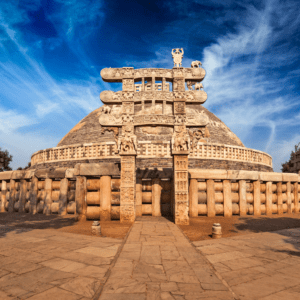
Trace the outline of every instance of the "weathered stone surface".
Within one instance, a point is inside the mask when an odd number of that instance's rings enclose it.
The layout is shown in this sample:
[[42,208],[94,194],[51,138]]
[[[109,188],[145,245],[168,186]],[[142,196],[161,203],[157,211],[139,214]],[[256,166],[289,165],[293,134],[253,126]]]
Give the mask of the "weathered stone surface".
[[114,163],[106,163],[92,164],[88,164],[84,163],[86,164],[80,164],[79,174],[76,175],[87,176],[118,176],[120,175],[120,171],[118,167],[119,166]]

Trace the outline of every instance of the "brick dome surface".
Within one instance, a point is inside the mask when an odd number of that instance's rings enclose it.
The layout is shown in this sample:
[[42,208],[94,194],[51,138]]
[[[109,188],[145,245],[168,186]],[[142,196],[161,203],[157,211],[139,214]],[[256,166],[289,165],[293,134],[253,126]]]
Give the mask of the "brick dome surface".
[[[84,118],[67,133],[56,146],[64,146],[76,144],[95,143],[111,141],[112,143],[114,140],[114,136],[113,132],[109,132],[107,131],[101,134],[101,126],[99,122],[99,117],[101,113],[101,107],[93,111]],[[187,113],[198,114],[202,112],[208,116],[209,120],[207,127],[209,132],[209,137],[205,138],[208,143],[216,143],[244,147],[243,143],[239,139],[220,119],[201,105],[192,105],[187,105]],[[173,132],[173,128],[161,126],[144,126],[140,127],[136,127],[136,134],[139,141],[163,140],[164,141],[171,140]],[[120,106],[116,105],[111,105],[112,111],[115,114],[120,113]],[[159,114],[159,111],[155,112]]]

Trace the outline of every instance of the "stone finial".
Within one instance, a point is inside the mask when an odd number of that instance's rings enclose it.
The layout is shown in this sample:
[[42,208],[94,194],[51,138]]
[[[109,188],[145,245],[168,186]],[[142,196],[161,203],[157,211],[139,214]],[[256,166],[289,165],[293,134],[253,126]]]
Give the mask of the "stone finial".
[[183,48],[175,48],[177,49],[172,49],[172,56],[174,64],[174,67],[182,67],[182,61],[183,55],[184,53]]

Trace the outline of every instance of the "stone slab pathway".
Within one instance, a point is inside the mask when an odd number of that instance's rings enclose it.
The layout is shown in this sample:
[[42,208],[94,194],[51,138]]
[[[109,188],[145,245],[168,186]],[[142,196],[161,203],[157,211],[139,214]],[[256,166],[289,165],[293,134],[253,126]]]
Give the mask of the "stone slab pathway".
[[177,226],[163,218],[157,217],[142,217],[137,219],[130,231],[129,235],[104,287],[101,295],[100,300],[122,300],[129,299],[134,300],[179,299],[191,300],[198,299],[234,299],[233,294],[226,285],[218,276],[213,268],[206,258],[198,252],[196,248],[192,245]]
[[43,229],[36,230],[8,229],[3,224],[0,228],[0,300],[15,300],[19,299],[38,300],[44,299],[51,300],[84,300],[91,299],[100,294],[101,288],[106,280],[111,266],[124,240],[101,237],[95,237],[70,233],[65,233],[53,230]]
[[289,229],[273,232],[248,234],[230,238],[224,238],[216,240],[208,240],[195,242],[193,243],[197,248],[210,262],[223,279],[224,279],[239,299],[290,300],[300,299],[300,229]]

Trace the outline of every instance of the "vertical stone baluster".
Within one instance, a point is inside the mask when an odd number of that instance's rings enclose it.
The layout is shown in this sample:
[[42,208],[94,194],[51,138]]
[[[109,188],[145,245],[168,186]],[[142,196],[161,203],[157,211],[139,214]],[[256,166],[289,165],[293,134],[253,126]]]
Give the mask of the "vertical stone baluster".
[[43,214],[48,215],[52,214],[51,213],[52,195],[52,179],[48,178],[46,178],[45,181],[45,198],[44,203]]
[[254,207],[254,215],[256,216],[260,216],[261,214],[261,196],[260,185],[260,181],[258,180],[253,182],[253,189]]
[[33,176],[31,180],[30,198],[30,206],[29,211],[30,213],[35,214],[37,213],[37,202],[38,184],[38,178],[34,176]]
[[214,184],[214,180],[210,179],[206,181],[207,185],[207,216],[210,217],[214,217],[215,215],[215,193]]
[[190,179],[189,194],[189,216],[192,217],[198,217],[198,183],[197,179]]
[[266,182],[266,215],[272,215],[272,182]]
[[240,216],[244,216],[247,215],[247,198],[246,181],[244,180],[240,180],[239,183],[239,202]]
[[231,190],[231,181],[229,180],[223,180],[223,190],[224,208],[224,216],[227,217],[231,217],[232,215],[232,207]]
[[19,205],[19,209],[18,211],[22,213],[25,212],[26,195],[27,189],[27,183],[25,179],[22,179],[20,183],[20,190]]
[[2,180],[1,187],[1,201],[0,212],[6,212],[5,205],[6,207],[6,201],[7,203],[6,198],[7,186],[7,182],[4,180]]
[[100,181],[100,220],[103,221],[110,221],[111,219],[111,176],[101,176]]
[[68,185],[68,180],[67,178],[63,178],[60,182],[60,188],[59,205],[59,214],[62,215],[62,216],[67,214],[67,203]]
[[142,179],[140,178],[138,178],[136,184],[136,212],[136,216],[142,216]]
[[283,214],[283,206],[282,189],[282,182],[278,182],[277,185],[277,200],[278,212],[279,216],[281,214]]
[[298,182],[295,182],[294,185],[294,211],[295,213],[299,213],[299,204],[298,189]]
[[81,219],[86,219],[86,200],[87,186],[87,182],[86,177],[82,176],[77,176],[76,179],[76,189],[75,193],[76,211],[76,215]]
[[154,179],[152,179],[152,216],[161,216],[161,184],[160,179],[156,178]]
[[14,208],[15,198],[16,192],[15,181],[16,180],[12,179],[10,181],[10,195],[8,208],[8,212],[14,212]]
[[287,195],[287,213],[292,213],[292,207],[291,192],[291,183],[289,180],[287,183],[287,193],[286,191]]

